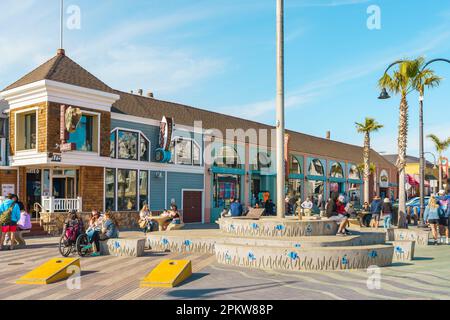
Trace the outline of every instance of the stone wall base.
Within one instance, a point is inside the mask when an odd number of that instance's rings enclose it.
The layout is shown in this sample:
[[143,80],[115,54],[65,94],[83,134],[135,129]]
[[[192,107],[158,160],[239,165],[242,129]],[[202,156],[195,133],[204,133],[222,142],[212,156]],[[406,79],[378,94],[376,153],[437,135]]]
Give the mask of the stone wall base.
[[[61,235],[63,228],[64,222],[69,214],[65,213],[41,213],[41,224],[46,232],[53,236],[57,236]],[[139,224],[138,226],[139,216],[139,212],[114,212],[113,214],[117,221],[119,225],[119,230],[125,231],[126,230],[139,230]],[[88,226],[91,213],[84,212],[78,214],[83,220],[86,229]]]

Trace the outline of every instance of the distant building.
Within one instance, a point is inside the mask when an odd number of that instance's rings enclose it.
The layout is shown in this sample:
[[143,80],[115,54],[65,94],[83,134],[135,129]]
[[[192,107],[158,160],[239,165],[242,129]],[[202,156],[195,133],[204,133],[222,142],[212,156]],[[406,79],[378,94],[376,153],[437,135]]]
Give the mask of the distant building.
[[[273,198],[276,194],[276,173],[274,163],[274,149],[269,141],[258,140],[256,144],[249,142],[246,135],[238,135],[231,142],[206,130],[215,128],[224,133],[228,129],[265,129],[270,131],[275,127],[235,117],[158,99],[151,94],[146,95],[140,90],[135,94],[114,90],[65,55],[60,49],[57,55],[3,90],[0,94],[8,103],[9,128],[1,146],[3,165],[0,169],[0,183],[3,191],[14,190],[30,209],[36,204],[51,212],[62,212],[72,208],[85,212],[95,208],[136,215],[144,203],[149,203],[152,211],[162,211],[175,202],[181,211],[185,222],[214,222],[224,208],[228,207],[232,198],[240,199],[243,204],[249,205],[254,195],[268,194]],[[363,184],[362,176],[357,167],[362,161],[362,147],[287,130],[288,136],[286,157],[287,168],[286,195],[303,199],[310,196],[318,206],[320,198],[324,203],[333,191],[348,195],[356,204],[360,204]],[[375,183],[371,186],[373,193],[397,196],[397,171],[394,165],[372,150],[370,160],[376,164]],[[166,143],[167,149],[161,152],[161,144],[167,137],[163,118],[175,120],[171,140]],[[81,118],[73,133],[67,134],[67,120]],[[68,116],[61,105],[71,106],[81,112]],[[195,121],[202,121],[203,132],[195,132],[194,126]]]
[[[408,196],[411,197],[418,196],[420,192],[420,158],[412,156],[406,156],[406,165],[405,172],[407,176],[408,189]],[[432,180],[438,181],[439,170],[437,166],[433,163],[427,160],[425,170],[425,195],[429,195],[433,192],[437,192],[437,186],[434,191],[430,185]],[[392,154],[383,156],[393,164],[395,164],[397,160],[398,156],[397,154]]]

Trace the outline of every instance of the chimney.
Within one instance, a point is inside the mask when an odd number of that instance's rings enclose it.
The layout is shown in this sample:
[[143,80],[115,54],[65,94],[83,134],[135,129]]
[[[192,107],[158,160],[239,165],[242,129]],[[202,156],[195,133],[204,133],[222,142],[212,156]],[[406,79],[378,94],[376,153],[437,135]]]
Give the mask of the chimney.
[[129,92],[132,94],[134,94],[134,91],[132,90]]
[[57,55],[60,56],[65,56],[65,50],[63,49],[58,49],[57,51]]
[[152,92],[148,92],[147,95],[148,98],[154,98],[154,93]]
[[331,140],[331,131],[327,131],[326,134],[326,139]]
[[143,89],[138,89],[138,95],[142,96],[143,94]]

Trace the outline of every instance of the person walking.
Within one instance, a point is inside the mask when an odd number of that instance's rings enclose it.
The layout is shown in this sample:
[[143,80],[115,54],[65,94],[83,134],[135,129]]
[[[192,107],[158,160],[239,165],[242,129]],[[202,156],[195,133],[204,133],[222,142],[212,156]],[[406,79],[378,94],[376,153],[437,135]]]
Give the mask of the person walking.
[[390,228],[391,228],[392,224],[391,225],[392,220],[392,216],[393,210],[392,204],[389,198],[386,197],[383,201],[383,203],[381,209],[381,217],[383,220],[383,226],[386,230]]
[[370,223],[370,227],[378,229],[377,228],[379,227],[379,223],[381,211],[382,203],[381,204],[381,199],[379,196],[375,196],[370,206],[370,210],[372,218]]
[[20,218],[20,208],[18,204],[18,197],[10,193],[7,198],[0,206],[0,221],[1,229],[2,233],[0,239],[0,250],[4,249],[2,248],[5,241],[6,236],[8,233],[11,241],[10,250],[14,250],[15,242],[15,233],[17,230],[17,223]]
[[440,206],[436,199],[437,198],[433,195],[429,198],[429,202],[425,210],[424,215],[424,221],[428,224],[429,224],[432,230],[432,233],[434,241],[434,245],[438,245],[438,227],[440,219],[442,215]]

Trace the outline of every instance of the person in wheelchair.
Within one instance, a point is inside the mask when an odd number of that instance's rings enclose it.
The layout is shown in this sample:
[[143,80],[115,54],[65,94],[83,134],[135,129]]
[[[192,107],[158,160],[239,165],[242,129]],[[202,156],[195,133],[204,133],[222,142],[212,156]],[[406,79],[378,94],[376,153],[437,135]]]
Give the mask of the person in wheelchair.
[[63,233],[67,242],[68,243],[65,244],[70,245],[75,243],[77,238],[80,234],[84,232],[84,228],[82,219],[78,217],[76,212],[77,211],[73,210],[71,211],[70,211],[68,216],[64,223],[63,229]]

